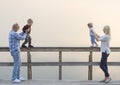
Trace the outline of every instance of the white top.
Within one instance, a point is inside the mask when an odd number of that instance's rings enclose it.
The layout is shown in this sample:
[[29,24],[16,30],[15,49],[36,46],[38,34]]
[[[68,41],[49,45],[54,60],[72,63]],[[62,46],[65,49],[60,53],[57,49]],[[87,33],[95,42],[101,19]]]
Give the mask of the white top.
[[107,54],[110,54],[111,50],[110,49],[110,36],[108,35],[104,35],[105,36],[101,36],[99,39],[100,42],[101,40],[101,52],[107,52]]
[[92,28],[94,27],[90,28],[90,36],[94,36],[94,28]]

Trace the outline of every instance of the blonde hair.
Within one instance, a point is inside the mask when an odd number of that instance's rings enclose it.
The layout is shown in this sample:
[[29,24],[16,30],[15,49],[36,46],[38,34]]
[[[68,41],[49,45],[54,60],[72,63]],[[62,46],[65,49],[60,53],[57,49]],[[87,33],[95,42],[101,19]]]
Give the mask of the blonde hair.
[[93,27],[93,23],[88,23],[88,25],[87,23],[88,27]]
[[111,26],[108,25],[104,26],[104,30],[103,28],[104,33],[110,36],[111,39],[111,36],[110,27]]
[[27,21],[27,23],[32,22],[33,24],[33,21],[30,17]]

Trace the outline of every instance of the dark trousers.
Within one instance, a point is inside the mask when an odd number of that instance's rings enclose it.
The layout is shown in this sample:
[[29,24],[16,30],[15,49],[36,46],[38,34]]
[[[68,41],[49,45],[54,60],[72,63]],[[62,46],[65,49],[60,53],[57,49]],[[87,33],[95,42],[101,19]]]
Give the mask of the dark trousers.
[[100,68],[101,68],[105,75],[105,77],[109,77],[110,76],[108,71],[107,60],[108,56],[110,55],[105,52],[102,52],[102,56],[100,64]]
[[28,42],[28,45],[31,45],[31,40],[32,40],[30,35],[28,33],[27,36],[23,44],[22,43],[23,46],[27,44]]

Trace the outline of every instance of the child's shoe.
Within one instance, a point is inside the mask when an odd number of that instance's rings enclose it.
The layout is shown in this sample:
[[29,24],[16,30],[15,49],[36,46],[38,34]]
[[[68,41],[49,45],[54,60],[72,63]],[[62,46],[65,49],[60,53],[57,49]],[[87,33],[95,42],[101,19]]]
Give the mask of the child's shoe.
[[92,47],[94,47],[94,45],[89,46]]
[[35,46],[29,45],[30,48],[33,48]]
[[23,45],[22,44],[22,48],[27,48],[27,46]]
[[98,44],[96,44],[96,47],[98,47]]

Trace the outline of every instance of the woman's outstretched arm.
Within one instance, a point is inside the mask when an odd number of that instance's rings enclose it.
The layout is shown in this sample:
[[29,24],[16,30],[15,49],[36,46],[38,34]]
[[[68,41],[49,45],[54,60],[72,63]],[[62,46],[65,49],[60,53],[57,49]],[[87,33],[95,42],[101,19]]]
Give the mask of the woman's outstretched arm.
[[98,42],[100,37],[97,33],[94,32],[95,37]]

